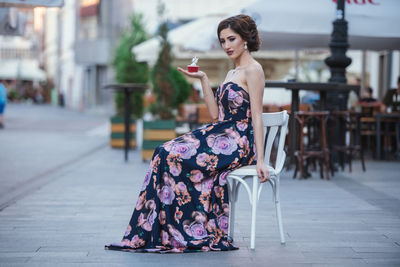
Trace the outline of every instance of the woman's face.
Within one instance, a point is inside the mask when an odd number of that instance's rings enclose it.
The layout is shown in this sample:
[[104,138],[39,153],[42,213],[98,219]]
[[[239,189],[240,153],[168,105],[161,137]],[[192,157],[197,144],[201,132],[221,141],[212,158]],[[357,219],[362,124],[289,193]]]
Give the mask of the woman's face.
[[231,59],[235,59],[238,57],[245,51],[244,46],[245,43],[241,36],[229,28],[225,28],[227,29],[223,29],[220,33],[219,39],[221,46],[227,54]]

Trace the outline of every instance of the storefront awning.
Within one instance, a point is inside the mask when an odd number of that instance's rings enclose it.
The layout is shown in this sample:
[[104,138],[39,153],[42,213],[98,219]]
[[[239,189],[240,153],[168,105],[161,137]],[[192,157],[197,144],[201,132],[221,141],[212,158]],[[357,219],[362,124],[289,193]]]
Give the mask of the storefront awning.
[[0,0],[0,7],[61,7],[63,6],[64,2],[63,0]]
[[25,80],[42,81],[46,81],[46,75],[44,71],[40,69],[37,60],[3,60],[0,66],[0,79],[15,80]]

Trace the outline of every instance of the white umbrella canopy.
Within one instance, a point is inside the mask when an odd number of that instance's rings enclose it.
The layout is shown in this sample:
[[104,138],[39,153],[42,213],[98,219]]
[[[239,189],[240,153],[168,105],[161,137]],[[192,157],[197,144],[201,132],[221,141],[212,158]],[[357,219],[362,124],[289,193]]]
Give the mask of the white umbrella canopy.
[[46,81],[46,73],[40,69],[37,60],[26,59],[24,60],[4,60],[0,66],[0,79],[7,79],[14,80],[18,79],[21,80]]
[[[203,51],[214,50],[218,48],[220,44],[213,42],[216,37],[216,28],[219,22],[224,16],[213,15],[213,16],[204,17],[185,24],[169,32],[168,37],[173,46],[173,51],[175,55],[179,57],[180,52],[183,50],[188,50]],[[158,38],[154,37],[132,48],[132,50],[135,54],[138,61],[146,61],[153,65],[157,59],[160,46],[160,42]]]
[[[263,1],[259,0],[243,9],[242,12],[251,16],[255,19],[263,41],[262,49],[290,49],[313,48],[327,48],[330,40],[330,35],[332,31],[332,22],[335,18],[336,6],[336,1],[330,0],[287,0],[275,1],[271,0]],[[370,50],[396,50],[400,49],[400,27],[395,25],[400,25],[400,17],[398,13],[400,9],[400,0],[382,0],[356,1],[347,1],[345,8],[345,18],[348,22],[349,45],[351,49]]]
[[[256,21],[262,41],[261,50],[287,50],[320,48],[327,49],[329,45],[331,32],[333,27],[332,23],[335,18],[336,4],[333,0],[283,0],[279,1],[271,0],[260,0],[239,9],[235,14],[243,13],[252,16]],[[400,26],[400,16],[396,13],[400,8],[400,0],[381,0],[365,1],[365,4],[355,4],[355,0],[350,4],[346,4],[345,17],[348,22],[350,49],[371,50],[400,50]],[[170,31],[169,38],[173,46],[173,50],[176,57],[185,51],[202,51],[206,53],[217,50],[221,50],[216,31],[219,22],[229,15],[214,15],[195,20]],[[136,54],[138,61],[146,61],[153,64],[157,58],[159,49],[159,42],[158,38],[153,38],[135,47],[131,50]]]

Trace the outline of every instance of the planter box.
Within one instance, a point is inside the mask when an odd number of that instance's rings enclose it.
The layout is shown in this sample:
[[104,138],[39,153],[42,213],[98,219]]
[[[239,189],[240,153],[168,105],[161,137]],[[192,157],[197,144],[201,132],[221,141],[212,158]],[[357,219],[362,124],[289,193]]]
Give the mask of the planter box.
[[[120,116],[114,116],[110,118],[111,124],[110,146],[113,148],[124,148],[125,146],[125,130],[124,117]],[[136,121],[132,118],[131,117],[130,132],[130,147],[135,149],[136,145]]]
[[157,121],[147,121],[143,122],[143,133],[142,156],[142,160],[151,160],[153,154],[155,149],[160,145],[176,137],[175,128],[175,120],[159,120]]

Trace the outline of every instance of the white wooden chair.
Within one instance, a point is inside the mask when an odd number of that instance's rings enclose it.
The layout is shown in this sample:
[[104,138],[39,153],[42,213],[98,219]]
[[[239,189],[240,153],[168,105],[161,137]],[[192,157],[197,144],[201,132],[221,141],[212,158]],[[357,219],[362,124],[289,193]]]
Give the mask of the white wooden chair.
[[[281,214],[279,190],[280,174],[283,168],[286,156],[284,148],[288,124],[288,115],[286,110],[281,112],[269,113],[263,113],[262,117],[264,133],[264,146],[265,150],[264,155],[264,160],[268,167],[270,174],[270,180],[268,181],[272,187],[273,196],[273,200],[275,204],[281,244],[285,244],[285,239],[283,230]],[[257,205],[264,184],[260,184],[255,165],[251,165],[247,166],[244,166],[233,171],[228,175],[227,179],[229,184],[230,210],[229,237],[233,238],[234,232],[235,204],[238,198],[238,190],[241,183],[243,185],[248,193],[250,202],[252,207],[251,226],[251,249],[255,249],[256,213]],[[271,152],[274,147],[276,154],[275,167],[272,167],[270,161]],[[252,180],[252,191],[249,185],[245,180]]]

